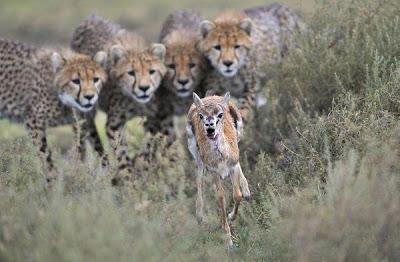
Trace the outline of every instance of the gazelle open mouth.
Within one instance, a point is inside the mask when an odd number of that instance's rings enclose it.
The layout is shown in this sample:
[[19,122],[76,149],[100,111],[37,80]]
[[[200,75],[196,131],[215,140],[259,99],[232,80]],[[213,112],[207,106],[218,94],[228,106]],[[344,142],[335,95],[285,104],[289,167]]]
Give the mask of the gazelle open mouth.
[[215,129],[209,128],[207,130],[206,128],[207,137],[210,139],[214,140],[216,138]]

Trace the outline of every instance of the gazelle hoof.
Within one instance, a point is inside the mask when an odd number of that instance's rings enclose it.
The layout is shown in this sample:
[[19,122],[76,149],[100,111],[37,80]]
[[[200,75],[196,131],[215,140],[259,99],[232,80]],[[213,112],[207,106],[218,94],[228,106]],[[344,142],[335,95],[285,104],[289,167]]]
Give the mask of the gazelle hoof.
[[236,219],[236,214],[234,212],[230,212],[228,215],[228,219],[232,221]]
[[232,248],[233,246],[233,242],[231,238],[231,236],[227,236],[226,243],[226,244],[228,248]]

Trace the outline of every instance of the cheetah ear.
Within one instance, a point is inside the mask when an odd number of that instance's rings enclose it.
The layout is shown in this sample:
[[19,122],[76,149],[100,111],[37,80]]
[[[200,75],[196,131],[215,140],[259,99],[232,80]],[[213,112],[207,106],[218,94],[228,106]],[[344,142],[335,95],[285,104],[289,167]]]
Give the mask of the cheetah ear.
[[65,61],[58,52],[53,52],[53,54],[51,56],[51,60],[53,71],[53,72],[57,72],[63,65]]
[[150,52],[155,56],[159,58],[160,60],[164,61],[165,53],[166,55],[166,49],[164,45],[163,44],[155,43],[154,45],[153,43],[150,49]]
[[224,96],[223,105],[225,108],[228,104],[230,99],[230,92],[227,92]]
[[115,45],[111,47],[111,55],[112,63],[117,63],[124,55],[126,51],[125,50],[122,46],[118,45]]
[[253,25],[251,20],[248,18],[245,19],[239,23],[239,28],[243,30],[250,36],[251,34],[252,29],[252,25]]
[[202,107],[203,105],[203,103],[200,98],[197,94],[193,92],[193,99],[194,103],[196,106],[197,107]]
[[213,30],[214,30],[216,26],[215,25],[214,23],[208,20],[205,20],[200,23],[200,31],[203,38],[206,38],[209,33]]
[[94,59],[95,63],[96,62],[104,68],[106,67],[107,61],[107,53],[103,51],[98,51],[100,52],[97,52],[93,59]]

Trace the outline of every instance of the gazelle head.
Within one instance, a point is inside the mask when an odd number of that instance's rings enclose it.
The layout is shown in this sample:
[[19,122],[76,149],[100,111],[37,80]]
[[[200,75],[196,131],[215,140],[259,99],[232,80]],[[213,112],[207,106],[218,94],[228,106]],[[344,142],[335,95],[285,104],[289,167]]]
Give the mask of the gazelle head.
[[205,103],[197,94],[193,93],[193,98],[195,106],[196,104],[198,114],[198,118],[200,122],[200,125],[208,139],[212,140],[216,140],[219,135],[223,132],[223,125],[225,110],[228,105],[230,97],[230,93],[228,91],[224,96],[222,101],[218,102],[214,100],[207,100]]

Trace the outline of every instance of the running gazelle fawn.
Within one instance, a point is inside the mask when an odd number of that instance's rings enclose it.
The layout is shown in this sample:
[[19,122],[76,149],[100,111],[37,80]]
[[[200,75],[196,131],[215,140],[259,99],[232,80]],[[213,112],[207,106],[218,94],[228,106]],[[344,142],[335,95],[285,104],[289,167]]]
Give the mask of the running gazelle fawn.
[[[202,184],[203,176],[206,171],[212,175],[215,186],[217,202],[221,212],[221,223],[225,233],[228,246],[232,246],[232,242],[229,224],[227,218],[234,220],[237,214],[239,205],[243,197],[246,199],[250,199],[250,193],[247,181],[241,169],[239,161],[239,152],[238,143],[242,127],[242,118],[237,108],[233,103],[229,101],[230,95],[228,91],[224,97],[218,96],[209,96],[202,99],[193,92],[193,98],[194,102],[188,113],[187,130],[189,150],[196,161],[197,167],[196,179],[197,187],[196,215],[200,224],[203,219],[203,205]],[[231,213],[227,217],[224,190],[222,180],[228,176],[230,177],[233,188],[234,207]]]

